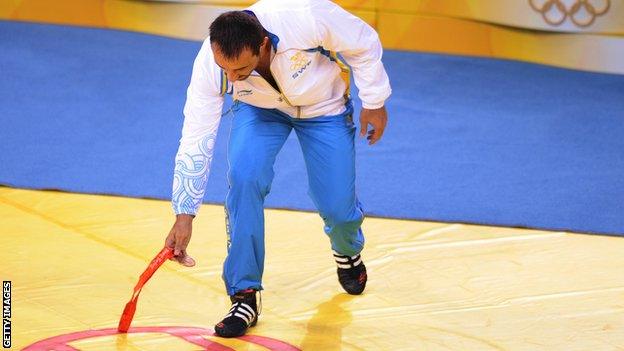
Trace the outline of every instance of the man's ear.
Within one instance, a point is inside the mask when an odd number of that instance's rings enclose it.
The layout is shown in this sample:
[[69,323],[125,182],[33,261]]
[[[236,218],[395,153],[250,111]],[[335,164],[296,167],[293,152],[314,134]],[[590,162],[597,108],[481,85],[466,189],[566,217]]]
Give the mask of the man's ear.
[[268,46],[266,45],[270,45],[270,40],[268,36],[265,36],[263,40],[261,45],[261,49],[264,49]]

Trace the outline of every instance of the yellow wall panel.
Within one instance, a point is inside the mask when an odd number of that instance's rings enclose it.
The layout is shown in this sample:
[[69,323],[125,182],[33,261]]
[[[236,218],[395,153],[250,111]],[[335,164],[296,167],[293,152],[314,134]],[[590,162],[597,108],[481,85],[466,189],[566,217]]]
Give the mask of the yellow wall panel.
[[[405,14],[436,14],[441,15],[454,16],[459,13],[464,14],[471,13],[473,8],[480,3],[473,0],[415,0],[411,1],[399,0],[378,0],[377,10],[381,12],[397,12]],[[513,1],[519,2],[523,0],[514,0]],[[500,2],[505,0],[495,0]],[[482,2],[487,0],[479,0]]]
[[[568,20],[555,28],[547,24],[539,13],[532,8],[527,0],[334,0],[339,4],[377,29],[385,47],[393,49],[411,50],[517,59],[572,68],[624,74],[624,1],[609,1],[610,7],[605,14],[596,18],[595,23],[586,28],[580,28]],[[202,40],[207,36],[209,24],[223,11],[243,8],[254,2],[249,0],[157,1],[111,0],[59,0],[55,1],[33,0],[1,0],[0,5],[0,18],[18,20],[123,29],[193,40]],[[588,0],[596,5],[607,0]],[[567,6],[580,0],[566,0]],[[553,34],[552,29],[569,34]],[[525,30],[520,27],[536,28],[541,30]],[[545,0],[533,0],[536,4]]]
[[490,51],[489,32],[489,26],[480,23],[459,21],[454,19],[441,17],[407,15],[395,13],[381,13],[379,17],[378,30],[383,44],[386,48],[439,52],[449,52],[457,54],[476,55],[488,55]]
[[3,0],[3,1],[0,6],[0,18],[12,18],[15,10],[19,5],[21,2],[21,0]]
[[4,16],[6,11],[6,18],[39,22],[56,23],[60,24],[69,23],[77,25],[92,26],[103,26],[104,22],[103,13],[101,8],[103,0],[86,1],[80,0],[46,1],[36,0],[24,0],[20,1],[10,1],[6,6],[3,2],[1,6],[0,15]]
[[624,73],[624,39],[618,37],[589,34],[553,33],[549,35],[542,35],[531,32],[501,29],[491,30],[491,56],[502,58],[516,59],[533,62],[571,68],[612,73]]
[[334,0],[334,2],[344,8],[349,9],[372,10],[377,10],[377,2],[380,0]]
[[375,11],[363,10],[352,10],[351,13],[360,18],[373,27],[373,28],[377,28],[377,15]]
[[[590,0],[583,2],[579,0],[567,0],[559,2],[564,7],[560,8],[553,7],[548,11],[538,11],[544,9],[545,0],[425,0],[413,1],[391,0],[379,0],[378,12],[399,12],[404,14],[433,15],[468,19],[484,22],[493,23],[521,28],[536,29],[545,31],[597,33],[624,35],[624,1]],[[580,6],[578,11],[573,10],[574,4],[578,5],[593,6],[594,14],[590,13],[585,6]],[[548,21],[556,21],[563,19],[560,24],[554,25]],[[558,12],[561,8],[564,12]]]
[[498,26],[467,20],[443,17],[388,13],[382,13],[379,17],[378,30],[385,48],[503,58],[521,60],[564,67],[612,73],[624,73],[624,38],[591,34],[569,33],[543,33]]
[[233,9],[232,7],[220,7],[198,4],[191,5],[176,3],[165,3],[153,4],[148,2],[132,1],[122,1],[114,0],[106,2],[104,6],[107,23],[109,27],[150,33],[179,38],[203,41],[207,37],[210,23],[221,13]]
[[[373,11],[377,9],[377,2],[380,0],[332,0],[343,8],[352,9],[365,10],[369,10]],[[192,3],[196,3],[214,6],[226,7],[230,6],[235,7],[246,7],[251,5],[257,1],[254,0],[200,0],[196,1],[189,1]]]

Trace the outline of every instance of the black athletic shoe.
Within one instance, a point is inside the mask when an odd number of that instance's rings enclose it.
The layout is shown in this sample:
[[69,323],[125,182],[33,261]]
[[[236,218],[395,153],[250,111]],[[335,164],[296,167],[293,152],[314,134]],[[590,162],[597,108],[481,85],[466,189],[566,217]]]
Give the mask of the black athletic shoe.
[[334,251],[334,258],[338,267],[337,269],[338,279],[341,285],[346,292],[353,295],[359,295],[364,291],[367,280],[367,275],[366,268],[361,258],[360,254],[353,256],[342,255]]
[[232,303],[232,307],[224,319],[215,326],[215,333],[217,336],[229,338],[230,337],[236,337],[244,335],[248,328],[256,325],[259,313],[258,312],[256,297],[256,290],[248,289],[247,290],[241,291],[230,297]]

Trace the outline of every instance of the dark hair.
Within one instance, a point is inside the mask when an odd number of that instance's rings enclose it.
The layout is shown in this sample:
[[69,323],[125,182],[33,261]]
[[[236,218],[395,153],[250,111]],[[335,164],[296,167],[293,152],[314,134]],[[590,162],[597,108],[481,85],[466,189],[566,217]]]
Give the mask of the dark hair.
[[265,30],[255,16],[242,11],[230,11],[219,15],[210,26],[210,42],[217,44],[219,49],[224,56],[229,59],[237,58],[242,52],[246,48],[250,49],[254,55],[259,55],[260,46],[265,36]]

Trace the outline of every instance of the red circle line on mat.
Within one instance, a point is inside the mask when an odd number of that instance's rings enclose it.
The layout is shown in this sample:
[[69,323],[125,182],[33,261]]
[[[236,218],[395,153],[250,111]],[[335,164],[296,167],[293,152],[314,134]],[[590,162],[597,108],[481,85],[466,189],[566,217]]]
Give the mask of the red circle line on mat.
[[[209,329],[194,327],[162,326],[157,326],[153,327],[132,327],[127,334],[136,333],[164,333],[184,340],[190,343],[200,346],[205,350],[212,351],[233,351],[234,349],[211,340],[206,339],[201,335],[215,336],[214,332]],[[68,343],[97,337],[119,335],[127,335],[124,333],[119,333],[116,328],[101,329],[81,331],[48,338],[34,343],[22,349],[22,351],[46,351],[50,350],[61,351],[77,351],[78,349],[69,345]],[[246,335],[236,338],[257,345],[262,346],[274,351],[301,351],[299,348],[282,341],[268,337],[253,335]]]

